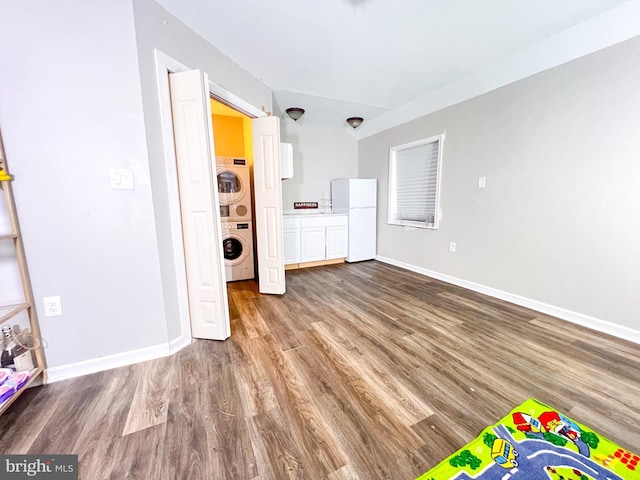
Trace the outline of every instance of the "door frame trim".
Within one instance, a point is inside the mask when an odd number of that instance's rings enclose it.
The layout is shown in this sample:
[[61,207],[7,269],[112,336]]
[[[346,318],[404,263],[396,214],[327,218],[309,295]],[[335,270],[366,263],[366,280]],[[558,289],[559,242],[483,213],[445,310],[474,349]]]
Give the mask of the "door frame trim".
[[[169,207],[169,218],[171,226],[171,241],[173,254],[181,332],[178,342],[171,341],[170,345],[174,346],[171,353],[178,351],[191,341],[192,336],[191,329],[184,248],[177,170],[169,81],[168,74],[187,71],[192,69],[159,50],[154,48],[154,53],[164,152],[164,167],[167,184],[167,192]],[[211,96],[252,117],[264,117],[266,113],[223,87],[209,80],[209,92]]]

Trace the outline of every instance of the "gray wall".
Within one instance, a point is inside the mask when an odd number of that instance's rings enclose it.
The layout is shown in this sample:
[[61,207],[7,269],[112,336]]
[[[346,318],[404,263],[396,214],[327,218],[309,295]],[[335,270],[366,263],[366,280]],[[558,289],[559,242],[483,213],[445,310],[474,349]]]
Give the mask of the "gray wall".
[[281,141],[293,144],[294,174],[292,179],[283,180],[283,211],[293,210],[293,202],[300,201],[316,201],[323,205],[323,199],[326,205],[330,200],[330,182],[335,179],[344,178],[353,178],[357,177],[358,142],[341,127],[333,127],[319,124],[305,123],[302,119],[295,123],[285,113],[281,118]]
[[[622,43],[360,141],[358,176],[379,178],[378,255],[397,261],[517,295],[640,331],[638,312],[638,290],[640,283],[640,188],[640,37]],[[390,147],[445,132],[441,203],[443,217],[440,230],[411,230],[387,224],[388,156]],[[487,189],[476,188],[478,176],[487,176]],[[457,253],[448,253],[449,241],[457,242]]]
[[[41,328],[47,346],[45,352],[49,367],[61,366],[167,343],[147,156],[131,0],[89,2],[78,0],[30,0],[23,2],[3,2],[0,18],[0,57],[2,61],[0,80],[0,121],[10,167],[15,176],[14,189]],[[111,190],[110,168],[129,168],[134,171],[136,190]],[[44,318],[41,298],[53,295],[61,295],[64,316]]]
[[[179,338],[182,332],[179,316],[178,289],[171,238],[171,227],[168,214],[169,206],[165,160],[155,66],[154,49],[159,50],[191,69],[201,69],[207,72],[210,80],[257,107],[272,111],[272,93],[266,86],[180,22],[151,0],[133,0],[134,11],[146,134],[153,193],[158,244],[169,341]],[[225,20],[212,18],[212,22]]]
[[[14,188],[42,332],[47,344],[45,352],[49,368],[69,367],[62,376],[72,375],[76,364],[110,366],[111,355],[125,363],[146,355],[134,352],[162,352],[161,348],[181,335],[168,216],[166,176],[153,52],[155,47],[187,66],[208,71],[210,79],[255,106],[271,110],[272,96],[269,89],[150,0],[115,0],[108,2],[30,0],[3,4],[0,20],[0,56],[3,62],[0,78],[0,122],[10,167],[16,178]],[[110,186],[110,168],[131,168],[135,176],[135,190],[113,190]],[[42,314],[42,296],[61,295],[64,316],[47,318]],[[15,278],[0,291],[0,305],[16,295],[19,279]],[[3,283],[12,265],[0,262]]]

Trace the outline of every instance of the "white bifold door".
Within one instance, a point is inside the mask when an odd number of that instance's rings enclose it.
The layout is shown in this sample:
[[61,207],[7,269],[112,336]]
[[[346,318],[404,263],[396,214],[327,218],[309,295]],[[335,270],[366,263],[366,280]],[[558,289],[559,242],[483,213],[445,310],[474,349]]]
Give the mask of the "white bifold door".
[[284,294],[286,289],[284,263],[283,226],[282,190],[280,170],[280,130],[278,117],[261,117],[252,120],[252,132],[254,163],[254,185],[256,217],[256,231],[258,263],[259,289],[260,293],[277,294]]
[[[223,340],[231,335],[222,243],[221,225],[217,185],[212,121],[207,74],[198,70],[169,74],[180,203],[191,329],[192,337]],[[280,174],[280,131],[278,117],[261,117],[252,119],[254,166],[254,182],[259,288],[260,293],[285,294],[281,179]]]
[[215,181],[216,177],[212,122],[207,74],[198,70],[170,74],[171,99],[178,178],[188,293],[188,299],[192,336],[198,338],[223,340],[230,336],[230,324],[222,245],[219,203]]

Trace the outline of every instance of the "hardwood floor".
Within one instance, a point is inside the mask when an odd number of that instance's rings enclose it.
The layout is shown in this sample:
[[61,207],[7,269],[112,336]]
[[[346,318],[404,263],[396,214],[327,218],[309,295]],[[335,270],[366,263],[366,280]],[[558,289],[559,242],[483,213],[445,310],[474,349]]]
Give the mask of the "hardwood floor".
[[0,418],[0,453],[78,453],[82,479],[327,479],[332,480],[413,479],[455,451],[530,396],[561,410],[628,449],[640,451],[640,346],[384,264],[372,261],[287,272],[287,292],[283,297],[258,295],[254,282],[237,282],[229,286],[233,336],[225,342],[197,341],[170,357],[31,389]]

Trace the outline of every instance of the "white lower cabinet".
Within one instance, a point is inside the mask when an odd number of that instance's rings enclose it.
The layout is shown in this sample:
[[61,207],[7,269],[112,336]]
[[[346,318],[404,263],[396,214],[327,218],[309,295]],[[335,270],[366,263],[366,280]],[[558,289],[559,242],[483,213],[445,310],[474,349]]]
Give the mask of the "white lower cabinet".
[[300,217],[285,216],[283,220],[283,230],[284,252],[284,264],[287,265],[300,263],[301,245]]
[[289,265],[298,263],[317,262],[347,257],[347,229],[348,215],[322,214],[320,215],[287,215],[284,219],[284,240],[285,264]]
[[326,227],[326,259],[343,258],[347,256],[347,250],[348,246],[347,237],[347,225],[341,225],[339,226],[334,226]]
[[326,259],[325,249],[326,243],[326,236],[325,227],[303,227],[301,230],[301,248],[300,263],[316,261],[321,261]]

